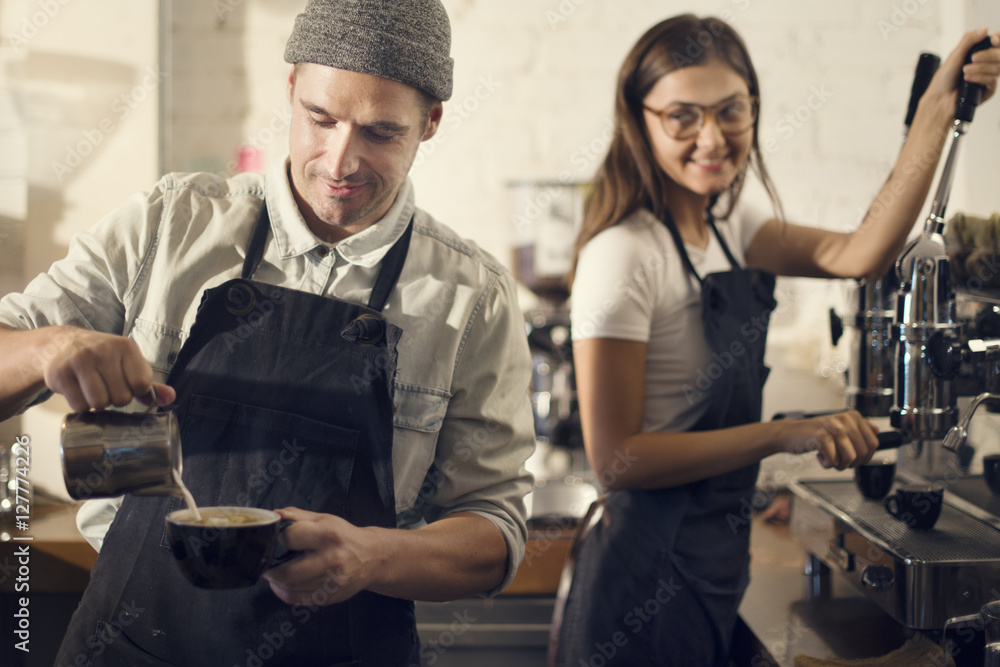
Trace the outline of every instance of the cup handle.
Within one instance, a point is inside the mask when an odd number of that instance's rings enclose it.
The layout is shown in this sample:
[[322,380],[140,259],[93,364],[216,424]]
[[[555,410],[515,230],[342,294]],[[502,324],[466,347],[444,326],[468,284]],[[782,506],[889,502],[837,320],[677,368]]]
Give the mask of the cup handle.
[[890,495],[884,499],[883,504],[888,513],[897,519],[899,519],[900,513],[896,496],[894,495]]
[[[285,563],[297,557],[304,552],[296,550],[291,550],[284,546],[279,539],[275,552],[268,567],[270,569]],[[294,521],[283,519],[278,523],[278,527],[279,536],[288,527],[294,523]]]

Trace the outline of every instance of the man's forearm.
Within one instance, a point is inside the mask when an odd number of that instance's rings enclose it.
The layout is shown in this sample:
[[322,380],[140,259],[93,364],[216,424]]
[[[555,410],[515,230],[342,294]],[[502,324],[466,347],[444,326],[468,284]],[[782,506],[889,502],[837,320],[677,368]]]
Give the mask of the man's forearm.
[[378,578],[368,589],[382,594],[401,598],[431,601],[447,601],[483,593],[499,586],[506,574],[508,557],[506,544],[498,528],[486,518],[472,513],[457,513],[416,530],[378,529],[384,562],[378,573]]
[[5,420],[15,415],[31,402],[45,388],[44,377],[44,356],[47,349],[58,344],[60,327],[47,327],[28,331],[15,330],[5,325],[0,324],[0,421]]

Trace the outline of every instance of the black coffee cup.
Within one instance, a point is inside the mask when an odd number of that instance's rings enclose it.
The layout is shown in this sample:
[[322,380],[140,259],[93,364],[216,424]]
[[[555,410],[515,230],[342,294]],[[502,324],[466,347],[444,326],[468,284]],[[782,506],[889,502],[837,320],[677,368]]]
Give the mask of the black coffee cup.
[[986,483],[994,494],[1000,494],[1000,454],[991,454],[983,457],[983,472]]
[[932,529],[939,517],[942,509],[944,489],[942,485],[936,484],[914,484],[898,486],[895,493],[885,498],[883,502],[886,509],[890,515],[904,523],[909,528],[917,530],[927,530]]
[[879,460],[881,461],[873,461],[855,468],[854,473],[856,484],[864,497],[871,500],[881,500],[888,494],[893,484],[896,466],[895,461]]
[[197,587],[209,589],[228,589],[253,586],[265,571],[296,556],[298,552],[289,551],[279,545],[279,535],[291,522],[284,522],[276,512],[257,508],[235,507],[199,507],[203,522],[197,523],[190,508],[171,512],[165,519],[170,548],[184,575]]

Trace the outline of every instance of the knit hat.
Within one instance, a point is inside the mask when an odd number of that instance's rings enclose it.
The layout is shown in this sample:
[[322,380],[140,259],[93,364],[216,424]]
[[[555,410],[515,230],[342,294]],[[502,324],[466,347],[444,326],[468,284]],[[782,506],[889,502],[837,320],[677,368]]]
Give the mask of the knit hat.
[[450,56],[451,32],[447,13],[439,0],[309,0],[304,11],[298,15],[284,54],[285,61],[290,63],[307,62],[378,76],[408,84],[439,100],[448,100],[452,93],[453,60]]

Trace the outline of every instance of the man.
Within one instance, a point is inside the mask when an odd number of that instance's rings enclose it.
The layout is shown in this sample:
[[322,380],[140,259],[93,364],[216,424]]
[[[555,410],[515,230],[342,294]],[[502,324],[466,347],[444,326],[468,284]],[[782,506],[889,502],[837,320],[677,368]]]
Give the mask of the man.
[[338,664],[403,665],[419,663],[412,599],[443,600],[498,592],[509,582],[524,552],[524,496],[531,484],[523,465],[534,443],[527,389],[531,367],[512,280],[496,261],[415,207],[413,188],[406,176],[420,143],[435,134],[452,87],[449,22],[440,0],[310,0],[290,37],[284,58],[295,65],[287,84],[292,110],[289,157],[263,176],[246,174],[227,180],[205,174],[167,175],[148,193],[135,196],[70,246],[69,255],[19,293],[0,300],[0,410],[8,417],[51,391],[63,394],[74,410],[126,405],[135,399],[175,405],[182,428],[185,482],[200,505],[252,505],[278,509],[294,523],[284,532],[285,544],[303,555],[273,569],[253,588],[224,591],[196,590],[179,575],[163,537],[163,516],[180,505],[179,499],[126,496],[119,506],[91,501],[81,512],[80,529],[101,551],[88,589],[67,633],[57,665],[132,665]]

